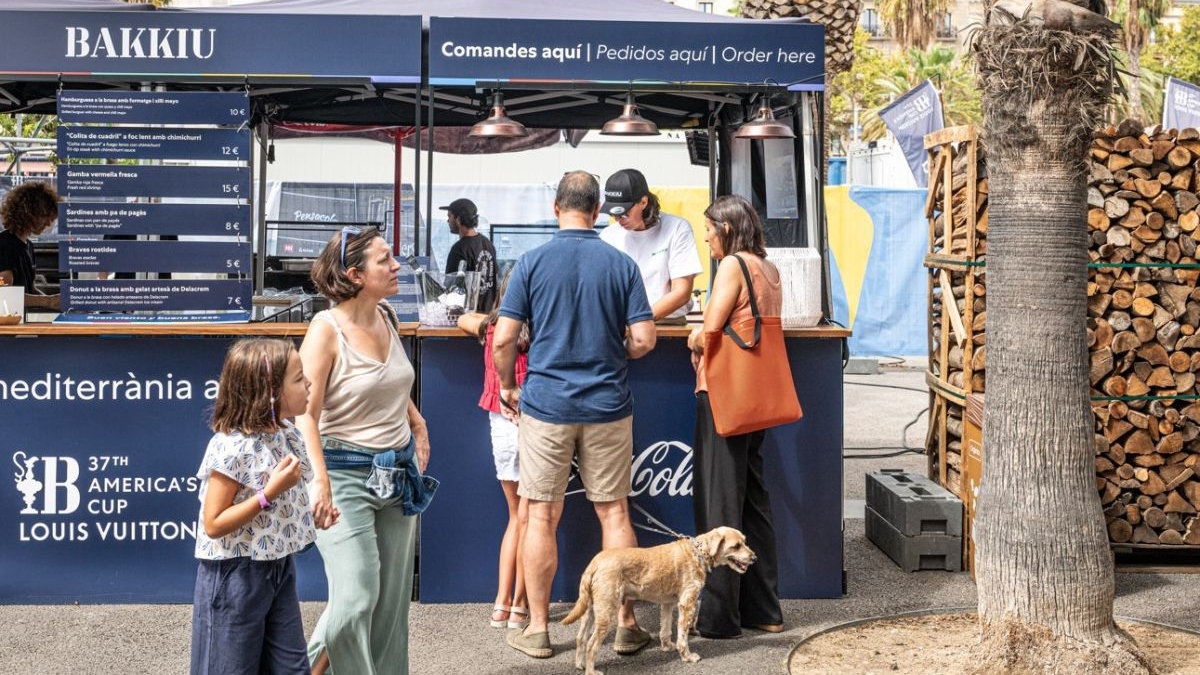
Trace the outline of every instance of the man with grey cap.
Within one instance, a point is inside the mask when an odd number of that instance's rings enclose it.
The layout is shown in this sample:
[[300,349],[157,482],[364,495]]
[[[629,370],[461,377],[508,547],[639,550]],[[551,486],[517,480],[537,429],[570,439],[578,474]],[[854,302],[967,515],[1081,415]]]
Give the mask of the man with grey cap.
[[497,257],[491,240],[477,231],[478,223],[478,212],[475,204],[470,199],[460,198],[439,209],[447,211],[447,218],[451,233],[459,235],[459,240],[452,245],[447,259],[446,274],[458,272],[460,262],[466,261],[465,271],[479,271],[479,303],[477,307],[469,309],[485,313],[490,312],[496,300]]
[[693,303],[691,298],[695,276],[703,271],[691,226],[684,218],[661,212],[658,197],[650,192],[644,175],[636,169],[624,169],[611,175],[605,185],[605,200],[600,210],[616,219],[616,224],[603,229],[600,238],[633,258],[639,268],[655,320],[661,323],[684,323]]

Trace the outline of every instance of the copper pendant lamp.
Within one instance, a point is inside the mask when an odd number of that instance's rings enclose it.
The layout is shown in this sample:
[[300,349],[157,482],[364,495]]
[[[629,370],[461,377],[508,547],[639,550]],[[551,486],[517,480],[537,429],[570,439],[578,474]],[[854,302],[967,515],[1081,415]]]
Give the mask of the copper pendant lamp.
[[529,135],[526,127],[520,123],[508,117],[503,102],[502,94],[497,90],[493,95],[492,110],[488,118],[473,125],[468,135],[474,137],[521,137]]
[[744,124],[734,133],[733,138],[766,140],[773,139],[795,139],[795,134],[790,126],[775,119],[769,102],[765,98],[755,119]]
[[655,123],[641,116],[634,100],[634,96],[631,91],[627,96],[621,115],[605,123],[599,134],[606,135],[645,136],[659,135],[659,130]]

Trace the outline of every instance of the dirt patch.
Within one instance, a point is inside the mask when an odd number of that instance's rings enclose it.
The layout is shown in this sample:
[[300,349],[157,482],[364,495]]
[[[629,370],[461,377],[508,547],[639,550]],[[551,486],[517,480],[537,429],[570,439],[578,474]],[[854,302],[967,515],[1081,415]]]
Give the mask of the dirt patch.
[[[811,673],[854,673],[882,675],[937,675],[961,671],[964,655],[978,641],[978,622],[973,613],[910,616],[879,620],[824,633],[796,647],[789,659],[789,673],[796,675]],[[1160,675],[1200,675],[1200,634],[1132,621],[1117,621],[1132,636]]]

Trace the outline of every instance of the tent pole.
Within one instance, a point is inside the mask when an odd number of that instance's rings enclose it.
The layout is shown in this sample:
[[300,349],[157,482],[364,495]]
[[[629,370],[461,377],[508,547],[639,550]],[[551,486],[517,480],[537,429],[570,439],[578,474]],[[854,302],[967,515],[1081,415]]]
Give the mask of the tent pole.
[[419,189],[421,184],[420,157],[422,147],[421,138],[422,119],[421,114],[421,88],[419,83],[416,87],[416,95],[414,105],[414,129],[415,133],[414,156],[414,212],[413,235],[413,255],[418,255],[420,251],[420,240],[421,204]]
[[[257,239],[255,246],[255,261],[253,267],[253,284],[252,293],[261,293],[265,283],[265,269],[267,238],[265,214],[266,202],[266,183],[265,179],[268,159],[267,146],[269,131],[269,124],[265,119],[259,123],[256,130],[258,138],[258,186],[256,202],[253,206],[256,215]],[[256,177],[252,175],[252,181]]]
[[427,171],[426,188],[426,202],[430,216],[426,221],[426,254],[431,257],[429,269],[433,270],[431,241],[432,235],[432,190],[433,158],[434,135],[435,131],[434,125],[435,97],[435,87],[430,86],[429,93],[428,114],[429,146],[426,152]]
[[391,233],[393,248],[393,255],[399,255],[401,251],[402,239],[401,234],[402,212],[402,178],[403,174],[402,165],[404,132],[399,126],[393,129],[394,156],[393,177],[393,227]]

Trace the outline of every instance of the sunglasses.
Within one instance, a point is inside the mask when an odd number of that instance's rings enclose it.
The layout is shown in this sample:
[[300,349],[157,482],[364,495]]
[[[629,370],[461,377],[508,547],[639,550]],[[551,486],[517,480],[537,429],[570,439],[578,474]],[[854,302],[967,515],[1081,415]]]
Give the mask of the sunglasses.
[[358,226],[344,226],[341,229],[340,262],[342,269],[348,269],[346,262],[346,251],[347,243],[351,237],[360,235],[362,231]]

